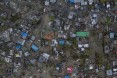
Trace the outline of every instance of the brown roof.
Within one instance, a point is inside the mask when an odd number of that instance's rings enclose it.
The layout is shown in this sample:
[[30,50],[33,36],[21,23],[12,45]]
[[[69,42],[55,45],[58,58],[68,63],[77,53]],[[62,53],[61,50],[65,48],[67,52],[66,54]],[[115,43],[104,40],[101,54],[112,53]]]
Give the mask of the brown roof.
[[117,14],[117,10],[114,10],[113,13],[116,14]]

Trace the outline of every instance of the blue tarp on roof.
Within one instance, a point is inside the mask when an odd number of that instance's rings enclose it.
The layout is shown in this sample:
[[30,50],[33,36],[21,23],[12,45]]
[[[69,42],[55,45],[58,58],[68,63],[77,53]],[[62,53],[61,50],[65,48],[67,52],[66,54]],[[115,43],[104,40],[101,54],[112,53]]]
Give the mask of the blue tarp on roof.
[[27,37],[29,35],[25,32],[21,32],[21,36],[23,37]]
[[60,39],[59,42],[60,45],[64,45],[65,43],[66,42],[62,39]]
[[18,50],[22,48],[21,47],[23,46],[20,45],[16,46],[17,51]]
[[34,44],[30,47],[35,51],[38,51],[40,49],[35,45]]
[[74,3],[74,0],[69,0],[70,3]]
[[71,78],[69,76],[65,76],[64,78]]

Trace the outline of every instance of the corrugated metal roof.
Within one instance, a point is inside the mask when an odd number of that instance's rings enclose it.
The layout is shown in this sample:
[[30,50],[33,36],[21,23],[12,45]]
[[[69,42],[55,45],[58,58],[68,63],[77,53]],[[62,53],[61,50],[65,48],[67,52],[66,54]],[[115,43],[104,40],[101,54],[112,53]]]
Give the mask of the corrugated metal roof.
[[75,3],[80,2],[82,1],[80,0],[74,0]]
[[114,33],[110,33],[110,38],[114,38]]
[[89,37],[89,32],[76,32],[76,35],[79,37]]
[[57,1],[55,0],[50,0],[50,2],[55,3]]

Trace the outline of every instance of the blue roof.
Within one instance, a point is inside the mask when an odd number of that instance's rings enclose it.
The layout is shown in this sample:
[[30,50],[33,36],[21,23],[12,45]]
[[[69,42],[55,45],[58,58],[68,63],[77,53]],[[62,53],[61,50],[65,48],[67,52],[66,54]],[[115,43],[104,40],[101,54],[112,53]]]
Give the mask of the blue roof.
[[24,32],[21,32],[21,36],[26,37],[28,36],[28,33]]
[[69,2],[74,3],[74,0],[69,0]]
[[30,47],[35,51],[38,51],[40,49],[35,45],[34,44]]
[[62,39],[60,39],[59,42],[60,45],[64,45],[65,43],[66,42]]
[[17,51],[18,50],[22,48],[21,47],[23,46],[20,45],[16,46]]
[[71,78],[69,76],[65,76],[64,78]]

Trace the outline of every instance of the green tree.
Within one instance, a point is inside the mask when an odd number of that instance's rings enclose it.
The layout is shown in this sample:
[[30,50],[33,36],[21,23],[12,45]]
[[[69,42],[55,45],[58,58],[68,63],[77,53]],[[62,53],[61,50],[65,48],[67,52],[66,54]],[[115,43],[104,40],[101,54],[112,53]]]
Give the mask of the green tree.
[[105,59],[103,54],[101,53],[97,53],[96,51],[95,56],[95,60],[97,65],[101,65],[104,64]]
[[50,16],[50,21],[54,21],[55,17],[54,19],[54,16]]
[[11,15],[10,21],[11,20],[13,22],[17,21],[19,18],[20,20],[20,18],[19,14],[14,14],[16,15]]
[[0,32],[7,30],[9,27],[7,26],[0,26]]
[[111,18],[110,17],[106,17],[105,23],[107,26],[111,24]]

